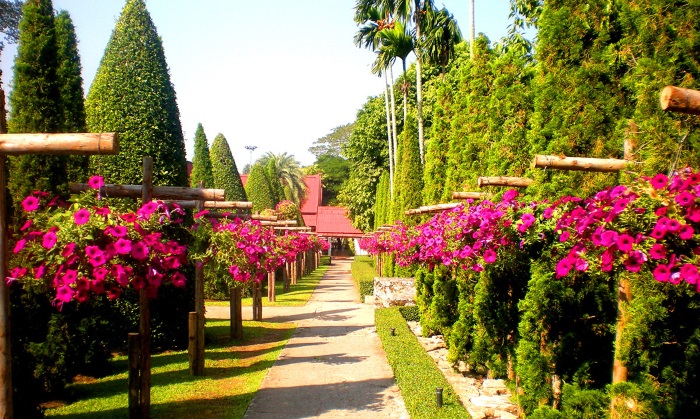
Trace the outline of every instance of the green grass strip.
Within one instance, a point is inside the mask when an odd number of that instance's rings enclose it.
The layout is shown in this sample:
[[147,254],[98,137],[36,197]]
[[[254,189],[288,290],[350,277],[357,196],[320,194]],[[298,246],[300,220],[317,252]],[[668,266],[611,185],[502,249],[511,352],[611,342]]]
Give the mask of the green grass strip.
[[[405,320],[400,313],[398,307],[392,307],[384,309],[375,310],[375,323],[377,331],[403,397],[407,409],[412,418],[470,418],[469,414],[459,401],[452,388],[435,364],[434,360],[427,354],[415,336],[409,329]],[[436,402],[436,387],[443,387],[443,408],[438,408]],[[391,336],[391,328],[395,328],[396,336]]]
[[377,276],[374,266],[373,267],[374,262],[372,256],[356,256],[354,260],[351,264],[351,272],[354,279],[357,284],[361,299],[364,299],[364,296],[369,295],[373,295],[374,287],[374,277]]
[[[322,265],[310,274],[304,276],[298,280],[296,285],[290,285],[290,292],[284,292],[284,284],[280,281],[276,281],[275,289],[276,297],[276,302],[267,302],[266,295],[263,295],[263,306],[282,307],[291,307],[304,306],[307,302],[315,289],[318,283],[329,267]],[[216,301],[208,300],[205,305],[212,306],[229,306],[229,301],[225,300],[221,301]],[[242,304],[245,306],[252,306],[252,298],[242,298]]]
[[[268,370],[274,363],[296,326],[289,323],[244,322],[244,338],[239,341],[229,339],[229,321],[207,321],[206,328],[207,342],[205,366],[205,377],[190,377],[187,351],[173,351],[152,356],[151,418],[242,418]],[[45,415],[52,417],[79,418],[103,418],[128,417],[127,356],[119,356],[110,362],[116,374],[97,379],[87,379],[67,387],[74,401],[64,406],[46,409]]]

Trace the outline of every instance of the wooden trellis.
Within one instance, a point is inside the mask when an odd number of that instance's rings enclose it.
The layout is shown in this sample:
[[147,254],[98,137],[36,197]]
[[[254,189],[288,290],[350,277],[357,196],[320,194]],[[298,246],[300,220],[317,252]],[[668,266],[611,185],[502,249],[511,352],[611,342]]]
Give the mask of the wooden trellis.
[[470,199],[475,200],[480,200],[485,199],[489,196],[485,193],[481,192],[468,192],[470,191],[458,192],[457,191],[452,193],[452,199],[459,200],[466,200]]
[[[0,277],[4,281],[8,274],[8,235],[7,224],[8,218],[6,188],[7,184],[6,173],[6,156],[11,155],[37,154],[44,155],[89,155],[93,154],[112,155],[118,153],[118,137],[116,133],[52,134],[6,134],[5,119],[5,104],[4,91],[0,90],[0,259]],[[0,379],[2,388],[0,388],[0,418],[13,418],[12,390],[10,320],[9,288],[3,285],[0,289]]]
[[480,189],[487,186],[502,186],[520,188],[524,188],[529,186],[534,182],[532,179],[520,177],[498,176],[494,177],[479,177],[477,180],[477,184]]
[[[148,418],[150,414],[151,362],[150,337],[150,302],[145,289],[141,289],[139,296],[139,334],[129,333],[129,363],[130,367],[129,380],[129,413],[131,418]],[[104,197],[141,198],[143,204],[150,202],[153,198],[160,199],[188,200],[207,201],[224,201],[224,189],[205,189],[163,186],[152,186],[153,169],[153,161],[151,157],[143,157],[143,185],[121,185],[107,184],[100,188],[100,192]],[[203,340],[204,305],[203,292],[203,278],[196,279],[195,290],[195,306],[198,313],[196,317],[197,329],[203,331],[196,334],[195,348],[201,347],[202,354],[195,359],[196,371],[203,370]],[[91,189],[88,184],[70,184],[70,193],[76,193]]]

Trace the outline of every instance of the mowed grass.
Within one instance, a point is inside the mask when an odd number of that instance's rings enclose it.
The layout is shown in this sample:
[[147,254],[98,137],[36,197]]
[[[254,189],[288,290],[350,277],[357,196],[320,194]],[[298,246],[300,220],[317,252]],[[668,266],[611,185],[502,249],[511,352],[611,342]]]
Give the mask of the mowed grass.
[[[276,281],[275,288],[276,302],[268,302],[266,291],[263,291],[263,306],[286,307],[296,307],[305,305],[321,279],[327,270],[329,266],[322,265],[310,274],[306,275],[299,279],[295,285],[290,285],[290,292],[284,292],[284,285],[282,281]],[[229,300],[216,301],[212,300],[207,300],[205,305],[212,306],[229,306]],[[245,306],[252,306],[252,298],[242,298],[242,304]]]
[[[242,340],[230,340],[229,335],[229,321],[207,321],[206,328],[207,345],[206,349],[205,374],[202,378],[190,376],[187,351],[169,352],[152,356],[151,418],[242,418],[268,370],[273,364],[295,329],[295,324],[244,321],[244,336]],[[71,384],[68,389],[73,396],[71,401],[59,401],[50,405],[65,405],[47,409],[45,415],[54,417],[77,418],[103,418],[128,417],[127,378],[127,356],[119,356],[111,361],[115,374],[99,379],[82,378],[79,383]]]

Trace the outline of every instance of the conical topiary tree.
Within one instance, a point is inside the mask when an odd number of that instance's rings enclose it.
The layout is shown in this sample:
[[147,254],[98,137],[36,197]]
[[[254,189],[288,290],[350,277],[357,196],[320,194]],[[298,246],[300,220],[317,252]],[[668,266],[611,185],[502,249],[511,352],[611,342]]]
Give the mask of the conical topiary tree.
[[[11,111],[8,129],[10,133],[23,133],[58,132],[63,128],[62,119],[63,115],[57,74],[58,56],[52,4],[50,0],[30,0],[23,6],[23,16],[19,24],[20,31],[18,51],[15,59],[13,87],[9,100]],[[31,191],[39,189],[55,193],[66,192],[66,157],[25,155],[10,159],[10,173],[8,184],[15,206]]]
[[179,186],[188,186],[185,149],[174,88],[171,82],[161,41],[143,0],[128,0],[117,23],[105,52],[86,101],[87,124],[90,131],[95,132],[117,131],[120,136],[120,154],[113,156],[96,156],[91,158],[91,167],[100,171],[110,183],[140,183],[142,178],[142,158],[150,155],[153,159],[153,184]]
[[248,199],[246,192],[243,187],[237,167],[226,138],[222,134],[218,134],[215,138],[209,153],[211,159],[211,163],[213,176],[213,187],[225,190],[225,199],[232,201],[244,201]]
[[[81,63],[78,48],[78,43],[72,19],[67,11],[61,11],[55,18],[56,39],[58,48],[58,62],[57,75],[62,106],[62,132],[86,132],[83,81],[81,74]],[[68,176],[71,181],[85,181],[87,177],[89,158],[85,156],[69,156]]]
[[253,212],[258,213],[266,209],[274,209],[276,205],[272,189],[264,167],[256,163],[252,168],[245,186],[245,190],[249,200],[253,202]]
[[266,173],[273,195],[275,205],[279,202],[285,198],[284,187],[281,182],[278,170],[276,165],[274,159],[269,159],[265,167]]
[[408,114],[400,140],[399,151],[399,164],[397,172],[397,192],[398,201],[396,207],[395,218],[411,223],[415,223],[418,219],[415,217],[411,217],[404,215],[406,210],[419,207],[422,203],[423,183],[423,167],[421,163],[416,120],[414,114]]
[[210,152],[207,140],[202,124],[200,123],[196,129],[194,141],[194,156],[192,164],[192,171],[190,175],[190,185],[193,187],[197,187],[200,181],[203,181],[205,187],[210,188],[215,186],[212,166],[212,162],[210,156]]

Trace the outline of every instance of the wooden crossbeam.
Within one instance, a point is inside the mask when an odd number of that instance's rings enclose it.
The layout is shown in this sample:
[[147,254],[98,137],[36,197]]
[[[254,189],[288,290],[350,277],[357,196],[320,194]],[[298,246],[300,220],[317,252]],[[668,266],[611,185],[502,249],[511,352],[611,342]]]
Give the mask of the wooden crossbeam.
[[683,113],[696,115],[700,115],[700,91],[672,86],[667,86],[661,91],[660,98],[660,103],[662,110],[666,111]]
[[444,203],[442,204],[438,204],[427,206],[422,206],[416,209],[410,209],[404,212],[407,215],[417,215],[431,213],[440,212],[448,210],[453,209],[463,204],[460,203]]
[[309,232],[311,231],[311,227],[304,227],[284,226],[276,226],[275,225],[274,230],[283,231],[294,231],[305,232]]
[[[248,201],[204,201],[204,209],[252,209],[252,202]],[[179,201],[170,201],[166,202],[169,204],[171,203],[176,204],[185,209],[195,209],[198,201],[188,200],[190,201],[182,200]],[[217,195],[220,189],[209,189],[209,191],[217,191]]]
[[[153,199],[196,201],[200,200],[207,201],[224,201],[224,189],[204,189],[168,186],[153,186]],[[123,185],[105,184],[100,190],[104,197],[138,198],[142,196],[142,185]],[[78,193],[92,189],[88,184],[76,183],[70,183],[70,193]]]
[[[261,221],[261,225],[265,226],[284,227],[289,227],[296,226],[297,224],[297,220],[277,220],[275,221]],[[301,228],[308,228],[306,227],[298,227]]]
[[638,164],[635,162],[626,160],[616,159],[587,158],[583,157],[570,157],[547,155],[536,155],[533,161],[533,168],[549,168],[563,170],[595,172],[618,172],[627,169],[629,165]]
[[533,181],[532,179],[520,177],[497,176],[495,177],[478,177],[477,184],[480,188],[488,186],[502,186],[522,188],[528,187]]
[[488,196],[487,195],[486,193],[478,192],[465,192],[455,191],[452,195],[452,199],[461,200],[465,200],[469,199],[478,200],[484,199]]
[[0,134],[0,154],[13,155],[33,154],[42,155],[111,155],[118,154],[119,150],[117,133],[63,133],[51,134],[47,133],[31,134]]

